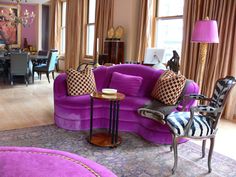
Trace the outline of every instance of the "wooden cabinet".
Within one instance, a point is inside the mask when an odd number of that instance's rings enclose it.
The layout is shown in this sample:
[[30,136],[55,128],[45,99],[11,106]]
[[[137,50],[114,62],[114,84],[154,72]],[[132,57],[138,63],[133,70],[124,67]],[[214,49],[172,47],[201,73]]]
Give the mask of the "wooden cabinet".
[[104,54],[108,55],[106,59],[107,63],[112,63],[117,64],[124,63],[124,42],[120,41],[105,41],[104,44]]

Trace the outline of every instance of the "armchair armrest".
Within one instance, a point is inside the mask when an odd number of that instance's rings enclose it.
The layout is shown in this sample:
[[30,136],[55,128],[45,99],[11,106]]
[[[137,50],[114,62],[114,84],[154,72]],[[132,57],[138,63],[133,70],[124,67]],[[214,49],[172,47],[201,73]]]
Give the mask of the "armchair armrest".
[[[200,105],[192,107],[190,109],[190,118],[184,130],[184,134],[187,135],[191,126],[192,126],[194,116],[196,112],[208,113],[212,113],[213,114],[221,112],[222,111],[221,109],[223,108],[216,108],[206,105]],[[210,117],[212,116],[205,116],[208,118],[212,120],[212,121],[216,121],[212,118]]]
[[200,94],[190,94],[189,97],[196,100],[203,100],[210,101],[211,99],[212,98],[208,98],[204,95]]
[[[183,102],[182,110],[183,112],[186,108],[186,103],[190,101],[188,100],[202,100],[211,101],[211,98],[207,98],[205,95],[192,93],[188,95],[185,95],[182,100]],[[190,108],[189,106],[188,111]]]
[[190,109],[194,112],[198,112],[209,113],[216,113],[221,112],[221,109],[212,107],[212,106],[203,105],[200,105],[193,107]]

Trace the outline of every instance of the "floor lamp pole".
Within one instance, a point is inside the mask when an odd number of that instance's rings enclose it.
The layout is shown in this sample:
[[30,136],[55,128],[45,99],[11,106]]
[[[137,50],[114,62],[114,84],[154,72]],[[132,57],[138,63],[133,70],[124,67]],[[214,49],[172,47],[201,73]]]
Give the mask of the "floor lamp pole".
[[198,81],[200,90],[201,91],[203,81],[203,77],[205,69],[206,57],[207,53],[208,43],[200,43],[200,69]]

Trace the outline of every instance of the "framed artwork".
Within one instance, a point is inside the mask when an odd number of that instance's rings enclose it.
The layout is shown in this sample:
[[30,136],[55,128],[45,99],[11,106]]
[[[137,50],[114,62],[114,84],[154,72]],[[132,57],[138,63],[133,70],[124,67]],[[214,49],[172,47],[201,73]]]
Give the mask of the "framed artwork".
[[147,48],[145,54],[144,60],[144,64],[155,64],[162,63],[162,60],[164,55],[165,49],[149,48]]
[[12,5],[0,4],[0,43],[3,44],[11,46],[12,48],[19,47],[20,47],[21,33],[21,25],[16,25],[10,20],[9,19],[11,18],[10,13],[11,13],[15,16],[19,16],[20,12],[20,8],[16,5]]

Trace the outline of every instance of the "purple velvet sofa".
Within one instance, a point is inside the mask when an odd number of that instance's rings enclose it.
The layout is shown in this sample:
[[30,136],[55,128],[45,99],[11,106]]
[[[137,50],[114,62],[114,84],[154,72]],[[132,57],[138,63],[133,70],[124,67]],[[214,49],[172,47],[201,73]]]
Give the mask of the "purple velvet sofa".
[[[125,100],[120,102],[119,125],[119,131],[126,131],[136,133],[148,141],[159,144],[171,144],[172,140],[170,131],[167,125],[164,125],[156,121],[141,116],[137,113],[137,109],[141,107],[146,103],[152,100],[150,94],[157,80],[163,72],[163,70],[157,70],[147,66],[131,64],[124,64],[120,65],[117,65],[110,67],[101,66],[94,70],[95,80],[96,80],[97,90],[101,91],[101,89],[109,87],[113,71],[128,75],[139,76],[143,78],[141,86],[136,96],[126,96]],[[54,80],[54,115],[56,126],[69,130],[88,130],[90,123],[90,95],[74,96],[67,96],[66,74],[62,73]],[[107,128],[109,125],[109,103],[101,100],[94,100],[94,113],[93,128]],[[198,92],[198,87],[195,82],[191,81],[186,90],[185,95]],[[195,102],[191,99],[186,107],[188,108]],[[176,111],[181,110],[181,104],[180,104]]]

